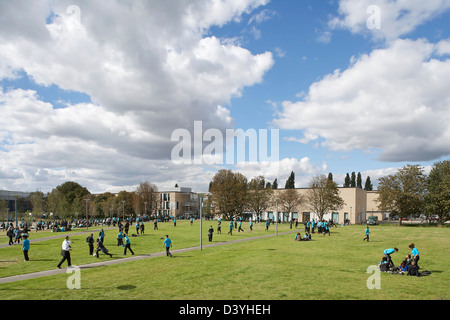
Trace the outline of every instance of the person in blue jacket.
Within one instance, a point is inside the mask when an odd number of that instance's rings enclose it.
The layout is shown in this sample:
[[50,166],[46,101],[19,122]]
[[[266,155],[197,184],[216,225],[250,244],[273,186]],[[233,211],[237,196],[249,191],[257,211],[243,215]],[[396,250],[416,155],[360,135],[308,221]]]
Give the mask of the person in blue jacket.
[[415,244],[413,243],[412,242],[409,246],[409,247],[412,251],[411,256],[412,254],[412,259],[415,263],[416,266],[418,266],[419,256],[419,252],[417,248],[415,248]]
[[364,240],[362,241],[367,240],[368,243],[369,241],[369,235],[370,233],[368,225],[365,231],[365,233],[366,237],[362,239]]
[[166,237],[163,244],[166,250],[166,256],[168,256],[172,257],[172,255],[169,250],[170,250],[171,247],[172,249],[172,242],[170,238],[169,239],[169,235],[164,236]]
[[24,238],[22,245],[22,250],[24,255],[24,259],[25,261],[29,261],[28,250],[29,252],[30,247],[30,243],[26,234],[25,233],[22,237]]
[[391,254],[396,253],[394,252],[398,252],[398,248],[394,247],[396,248],[391,248],[384,250],[384,254],[387,260],[387,263],[393,267],[394,265],[393,260],[392,262]]
[[125,243],[124,254],[125,255],[126,255],[127,249],[131,252],[132,255],[134,255],[134,253],[132,249],[131,248],[131,243],[129,239],[127,234],[125,232],[124,237]]

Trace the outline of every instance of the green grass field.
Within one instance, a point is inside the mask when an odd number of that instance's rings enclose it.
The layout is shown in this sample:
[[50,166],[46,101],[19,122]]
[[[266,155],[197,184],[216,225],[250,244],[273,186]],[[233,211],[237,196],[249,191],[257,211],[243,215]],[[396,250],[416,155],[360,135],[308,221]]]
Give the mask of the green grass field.
[[[368,243],[363,241],[365,226],[345,226],[331,229],[331,236],[314,235],[311,242],[297,242],[293,240],[295,234],[280,234],[291,231],[288,224],[279,224],[278,236],[227,244],[208,248],[207,230],[211,224],[216,228],[216,222],[204,221],[203,226],[203,250],[195,250],[174,254],[173,259],[163,256],[101,267],[81,269],[81,290],[68,290],[66,282],[70,274],[64,273],[47,277],[0,284],[0,300],[42,299],[113,300],[309,300],[445,300],[450,299],[450,229],[441,227],[422,227],[385,225],[371,226],[371,239]],[[62,238],[34,243],[38,238],[55,235],[55,233],[31,232],[30,261],[25,262],[19,245],[0,248],[0,277],[54,269],[61,258],[59,254]],[[146,224],[145,235],[130,238],[135,255],[164,252],[162,237],[168,233],[173,241],[173,250],[199,246],[200,223],[197,219],[192,227],[188,221],[178,221],[176,228],[172,223],[159,223],[159,230],[154,231],[152,223]],[[392,256],[397,266],[410,251],[408,245],[413,241],[421,254],[420,267],[433,273],[427,277],[413,277],[381,273],[380,289],[367,289],[367,280],[371,275],[366,272],[369,266],[378,264],[385,248],[398,247],[400,251]],[[271,225],[269,232],[264,231],[264,223],[256,224],[253,232],[249,232],[248,223],[244,223],[245,232],[233,231],[233,236],[227,235],[229,222],[223,222],[221,234],[214,233],[213,243],[222,243],[233,240],[255,237],[275,233],[275,225]],[[78,265],[111,260],[110,256],[101,255],[99,259],[89,256],[85,239],[87,235],[73,235],[81,230],[68,233],[73,241],[72,264]],[[106,230],[105,245],[113,255],[113,259],[123,259],[123,248],[116,246],[117,229]],[[0,236],[0,245],[8,242],[3,231]],[[299,230],[303,236],[303,225],[299,225]],[[134,227],[129,233],[135,233]],[[93,231],[95,237],[99,231]]]

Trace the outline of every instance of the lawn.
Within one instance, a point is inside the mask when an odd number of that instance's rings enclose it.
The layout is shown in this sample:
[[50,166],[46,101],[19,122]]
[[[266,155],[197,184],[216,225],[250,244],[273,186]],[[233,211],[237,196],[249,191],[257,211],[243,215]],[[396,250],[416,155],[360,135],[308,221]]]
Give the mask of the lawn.
[[[363,241],[365,226],[349,226],[333,228],[330,236],[314,234],[311,242],[294,242],[294,234],[281,234],[291,231],[286,223],[278,226],[279,237],[270,237],[212,247],[208,247],[207,230],[211,224],[215,227],[217,222],[204,221],[203,226],[203,250],[195,250],[174,254],[173,259],[163,256],[95,268],[81,269],[81,290],[68,290],[66,283],[70,273],[10,283],[0,284],[0,298],[16,300],[22,299],[135,300],[341,300],[448,300],[450,296],[450,241],[450,228],[423,227],[383,225],[371,227],[371,242]],[[33,233],[31,239],[30,262],[24,262],[19,246],[0,248],[0,277],[43,270],[54,269],[60,258],[59,254],[61,239],[32,243],[40,235]],[[147,224],[145,235],[131,238],[133,251],[138,255],[165,251],[161,239],[168,233],[173,241],[173,250],[199,246],[199,220],[191,227],[188,221],[178,221],[176,228],[170,223],[159,223],[159,230],[153,230],[152,224]],[[408,246],[411,242],[415,243],[421,254],[420,266],[432,272],[428,277],[412,277],[382,273],[380,280],[380,289],[367,289],[367,280],[371,275],[366,272],[369,266],[378,264],[385,248],[398,247],[400,251],[392,256],[395,263],[399,264],[406,254],[410,253]],[[255,226],[254,231],[249,233],[248,222],[244,224],[245,233],[233,231],[233,236],[228,235],[228,222],[222,223],[222,234],[214,234],[213,243],[223,243],[227,241],[276,233],[274,224],[267,233],[262,223]],[[98,259],[88,255],[87,245],[84,241],[86,235],[72,236],[74,241],[72,257],[74,266],[111,259],[103,255]],[[106,231],[105,245],[114,254],[113,259],[123,259],[122,248],[116,246],[115,237],[118,231],[114,228]],[[303,225],[299,225],[299,230],[303,235]]]

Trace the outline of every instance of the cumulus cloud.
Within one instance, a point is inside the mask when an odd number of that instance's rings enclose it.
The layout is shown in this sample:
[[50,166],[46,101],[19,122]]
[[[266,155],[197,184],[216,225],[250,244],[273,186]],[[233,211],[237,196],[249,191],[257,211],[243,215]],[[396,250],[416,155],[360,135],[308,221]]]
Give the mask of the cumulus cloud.
[[274,124],[280,128],[290,130],[301,130],[304,137],[293,137],[289,140],[304,143],[323,141],[320,145],[334,151],[348,151],[356,149],[379,153],[379,161],[423,161],[432,160],[450,154],[450,130],[448,126],[450,119],[450,93],[447,85],[450,81],[450,61],[447,54],[448,39],[435,44],[423,39],[415,40],[397,40],[386,48],[374,50],[369,54],[353,57],[350,66],[345,70],[337,70],[310,86],[309,91],[302,101],[284,101]]
[[376,40],[389,41],[395,40],[410,33],[418,27],[450,9],[450,0],[432,0],[428,1],[414,0],[402,1],[404,0],[339,0],[338,16],[332,17],[329,22],[330,29],[344,29],[356,34],[363,34]]
[[[2,160],[0,176],[23,176],[13,181],[27,191],[45,179],[54,186],[62,180],[75,176],[82,177],[97,189],[107,186],[128,185],[153,178],[170,181],[170,177],[163,177],[153,172],[170,161],[171,133],[178,128],[192,129],[195,120],[202,120],[204,128],[217,128],[222,130],[232,125],[232,119],[227,106],[233,97],[239,97],[245,87],[260,83],[273,64],[273,57],[271,52],[253,53],[237,44],[217,38],[209,33],[209,28],[238,21],[243,14],[249,14],[257,8],[266,4],[267,0],[224,1],[220,0],[183,1],[108,1],[107,5],[99,1],[4,1],[0,3],[0,80],[19,78],[21,73],[42,87],[55,86],[63,90],[84,93],[91,101],[58,108],[50,102],[44,102],[38,92],[12,86],[0,90],[0,151]],[[184,175],[186,168],[169,166],[171,175]],[[10,186],[11,180],[1,179],[0,188]],[[198,168],[192,170],[199,174]]]

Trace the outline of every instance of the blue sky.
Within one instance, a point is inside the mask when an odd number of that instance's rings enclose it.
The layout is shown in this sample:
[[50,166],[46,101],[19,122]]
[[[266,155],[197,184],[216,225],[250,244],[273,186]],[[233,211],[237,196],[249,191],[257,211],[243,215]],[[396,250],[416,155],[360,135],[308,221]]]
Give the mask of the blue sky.
[[[342,183],[346,173],[361,172],[364,178],[370,175],[373,182],[407,164],[420,164],[428,169],[434,162],[448,158],[450,151],[449,109],[450,97],[447,87],[450,72],[450,0],[437,0],[428,2],[375,0],[296,1],[281,0],[179,1],[172,5],[159,1],[109,1],[107,7],[100,1],[36,1],[32,3],[20,0],[0,3],[0,107],[3,116],[0,122],[0,189],[23,191],[41,190],[47,192],[66,181],[77,181],[92,192],[134,190],[139,182],[148,181],[163,189],[170,189],[175,183],[204,192],[216,171],[224,167],[239,171],[250,179],[263,174],[270,182],[277,178],[281,187],[291,171],[296,172],[296,187],[305,187],[314,175],[332,172],[337,182]],[[230,165],[175,165],[170,158],[172,147],[171,134],[177,129],[193,130],[194,121],[203,121],[204,128],[279,129],[279,161],[272,163],[245,163]],[[369,29],[366,22],[373,16],[366,10],[373,5],[379,10],[379,29]]]

